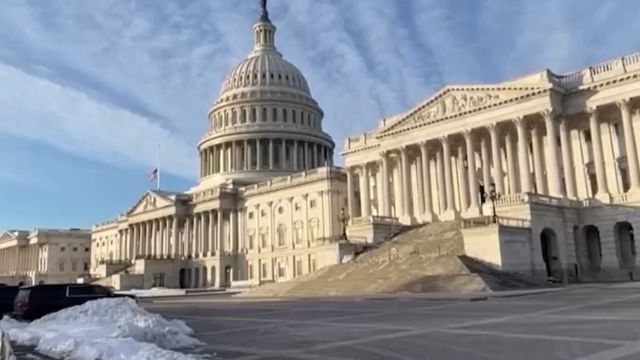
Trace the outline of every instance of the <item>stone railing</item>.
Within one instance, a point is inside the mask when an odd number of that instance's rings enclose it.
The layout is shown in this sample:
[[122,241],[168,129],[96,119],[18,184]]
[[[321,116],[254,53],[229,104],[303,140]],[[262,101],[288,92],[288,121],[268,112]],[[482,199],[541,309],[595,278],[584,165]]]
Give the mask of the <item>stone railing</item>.
[[[524,194],[517,193],[519,194],[511,194],[501,195],[496,201],[496,206],[500,206],[517,205],[523,204],[527,201],[523,195]],[[489,202],[490,204],[490,199]]]
[[352,225],[359,225],[380,224],[387,224],[392,225],[399,224],[399,220],[395,217],[379,216],[368,216],[366,217],[362,217],[354,218],[350,221]]
[[[501,226],[513,227],[518,228],[531,228],[531,223],[529,220],[516,218],[504,217],[497,217],[497,224]],[[462,228],[465,229],[475,228],[488,226],[493,224],[493,220],[491,216],[485,216],[481,217],[469,219],[462,219]]]
[[581,86],[600,81],[634,71],[640,70],[640,51],[620,58],[610,60],[573,73],[561,76],[556,76],[556,81],[565,88],[570,89],[577,88]]
[[[250,131],[263,131],[267,130],[282,131],[290,132],[294,129],[296,133],[313,137],[317,137],[318,133],[322,133],[322,129],[301,125],[288,123],[258,122],[260,123],[236,124],[225,127],[207,131],[200,139],[204,140],[212,136],[222,135],[226,134],[243,133]],[[268,140],[268,137],[263,138]]]

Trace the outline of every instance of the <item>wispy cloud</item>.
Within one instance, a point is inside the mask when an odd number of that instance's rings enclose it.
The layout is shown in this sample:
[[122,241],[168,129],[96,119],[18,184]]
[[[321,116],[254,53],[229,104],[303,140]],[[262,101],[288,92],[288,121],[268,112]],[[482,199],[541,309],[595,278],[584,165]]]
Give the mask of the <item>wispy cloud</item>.
[[[8,2],[0,15],[0,131],[54,145],[71,153],[104,162],[138,167],[154,160],[156,142],[163,142],[163,162],[173,174],[195,178],[196,164],[195,143],[207,126],[206,112],[215,97],[226,72],[249,52],[252,37],[251,26],[257,15],[257,1],[215,0],[144,2],[112,0],[70,3],[64,0],[40,2]],[[307,75],[313,93],[325,111],[325,129],[334,137],[339,151],[345,136],[372,128],[380,117],[403,111],[446,83],[489,82],[548,67],[561,72],[640,49],[640,7],[635,0],[604,2],[597,0],[500,1],[496,0],[409,0],[405,1],[293,0],[270,2],[272,18],[279,28],[277,39],[281,52]]]

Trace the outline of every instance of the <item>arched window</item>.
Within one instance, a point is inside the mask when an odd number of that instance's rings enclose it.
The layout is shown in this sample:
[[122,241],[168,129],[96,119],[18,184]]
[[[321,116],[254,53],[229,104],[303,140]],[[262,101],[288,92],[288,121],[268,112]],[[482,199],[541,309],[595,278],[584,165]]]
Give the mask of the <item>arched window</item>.
[[294,110],[296,109],[292,110],[292,123],[295,124],[296,124],[296,110]]
[[229,124],[229,115],[228,111],[225,111],[224,116],[224,125],[226,128]]
[[284,224],[280,224],[278,227],[277,234],[277,246],[281,247],[284,246],[285,246],[286,228]]
[[250,121],[251,123],[255,123],[256,122],[257,112],[256,108],[252,108],[251,112],[251,116]]
[[272,113],[273,117],[272,120],[273,122],[277,122],[277,118],[278,118],[277,114],[277,110],[278,109],[274,108]]
[[242,123],[246,123],[247,117],[247,111],[244,107],[242,110],[240,122]]
[[237,112],[234,108],[234,110],[232,110],[232,122],[231,120],[232,125],[235,125],[237,122]]
[[262,122],[266,122],[267,120],[267,110],[268,109],[264,108],[262,110]]
[[287,113],[287,109],[285,108],[283,108],[282,111],[283,122],[286,123],[287,123],[288,120],[287,115],[288,115]]

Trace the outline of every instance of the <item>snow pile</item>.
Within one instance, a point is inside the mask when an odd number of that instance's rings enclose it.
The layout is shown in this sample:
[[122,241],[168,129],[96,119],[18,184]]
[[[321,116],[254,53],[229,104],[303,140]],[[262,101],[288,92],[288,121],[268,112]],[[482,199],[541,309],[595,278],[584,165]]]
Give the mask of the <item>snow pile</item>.
[[0,326],[5,330],[12,341],[21,345],[36,347],[37,351],[55,358],[86,360],[128,359],[179,360],[195,358],[171,350],[183,349],[203,345],[200,341],[192,337],[193,331],[181,320],[167,321],[159,315],[150,313],[138,306],[135,301],[129,298],[112,298],[92,301],[48,315],[31,323],[21,323],[7,317],[0,320]]

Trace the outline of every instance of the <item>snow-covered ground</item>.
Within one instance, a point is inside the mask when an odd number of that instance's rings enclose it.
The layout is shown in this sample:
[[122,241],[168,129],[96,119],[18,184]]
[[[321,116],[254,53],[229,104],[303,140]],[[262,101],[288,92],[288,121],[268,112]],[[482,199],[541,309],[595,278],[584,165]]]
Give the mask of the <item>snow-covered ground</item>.
[[22,345],[35,347],[38,352],[58,359],[91,360],[118,360],[122,359],[177,360],[195,359],[195,357],[174,351],[196,347],[203,344],[192,336],[194,332],[181,320],[167,321],[159,315],[150,313],[137,305],[134,300],[127,298],[111,298],[91,301],[82,305],[62,310],[29,323],[22,323],[5,316],[0,322],[0,327],[5,330],[12,342]]

